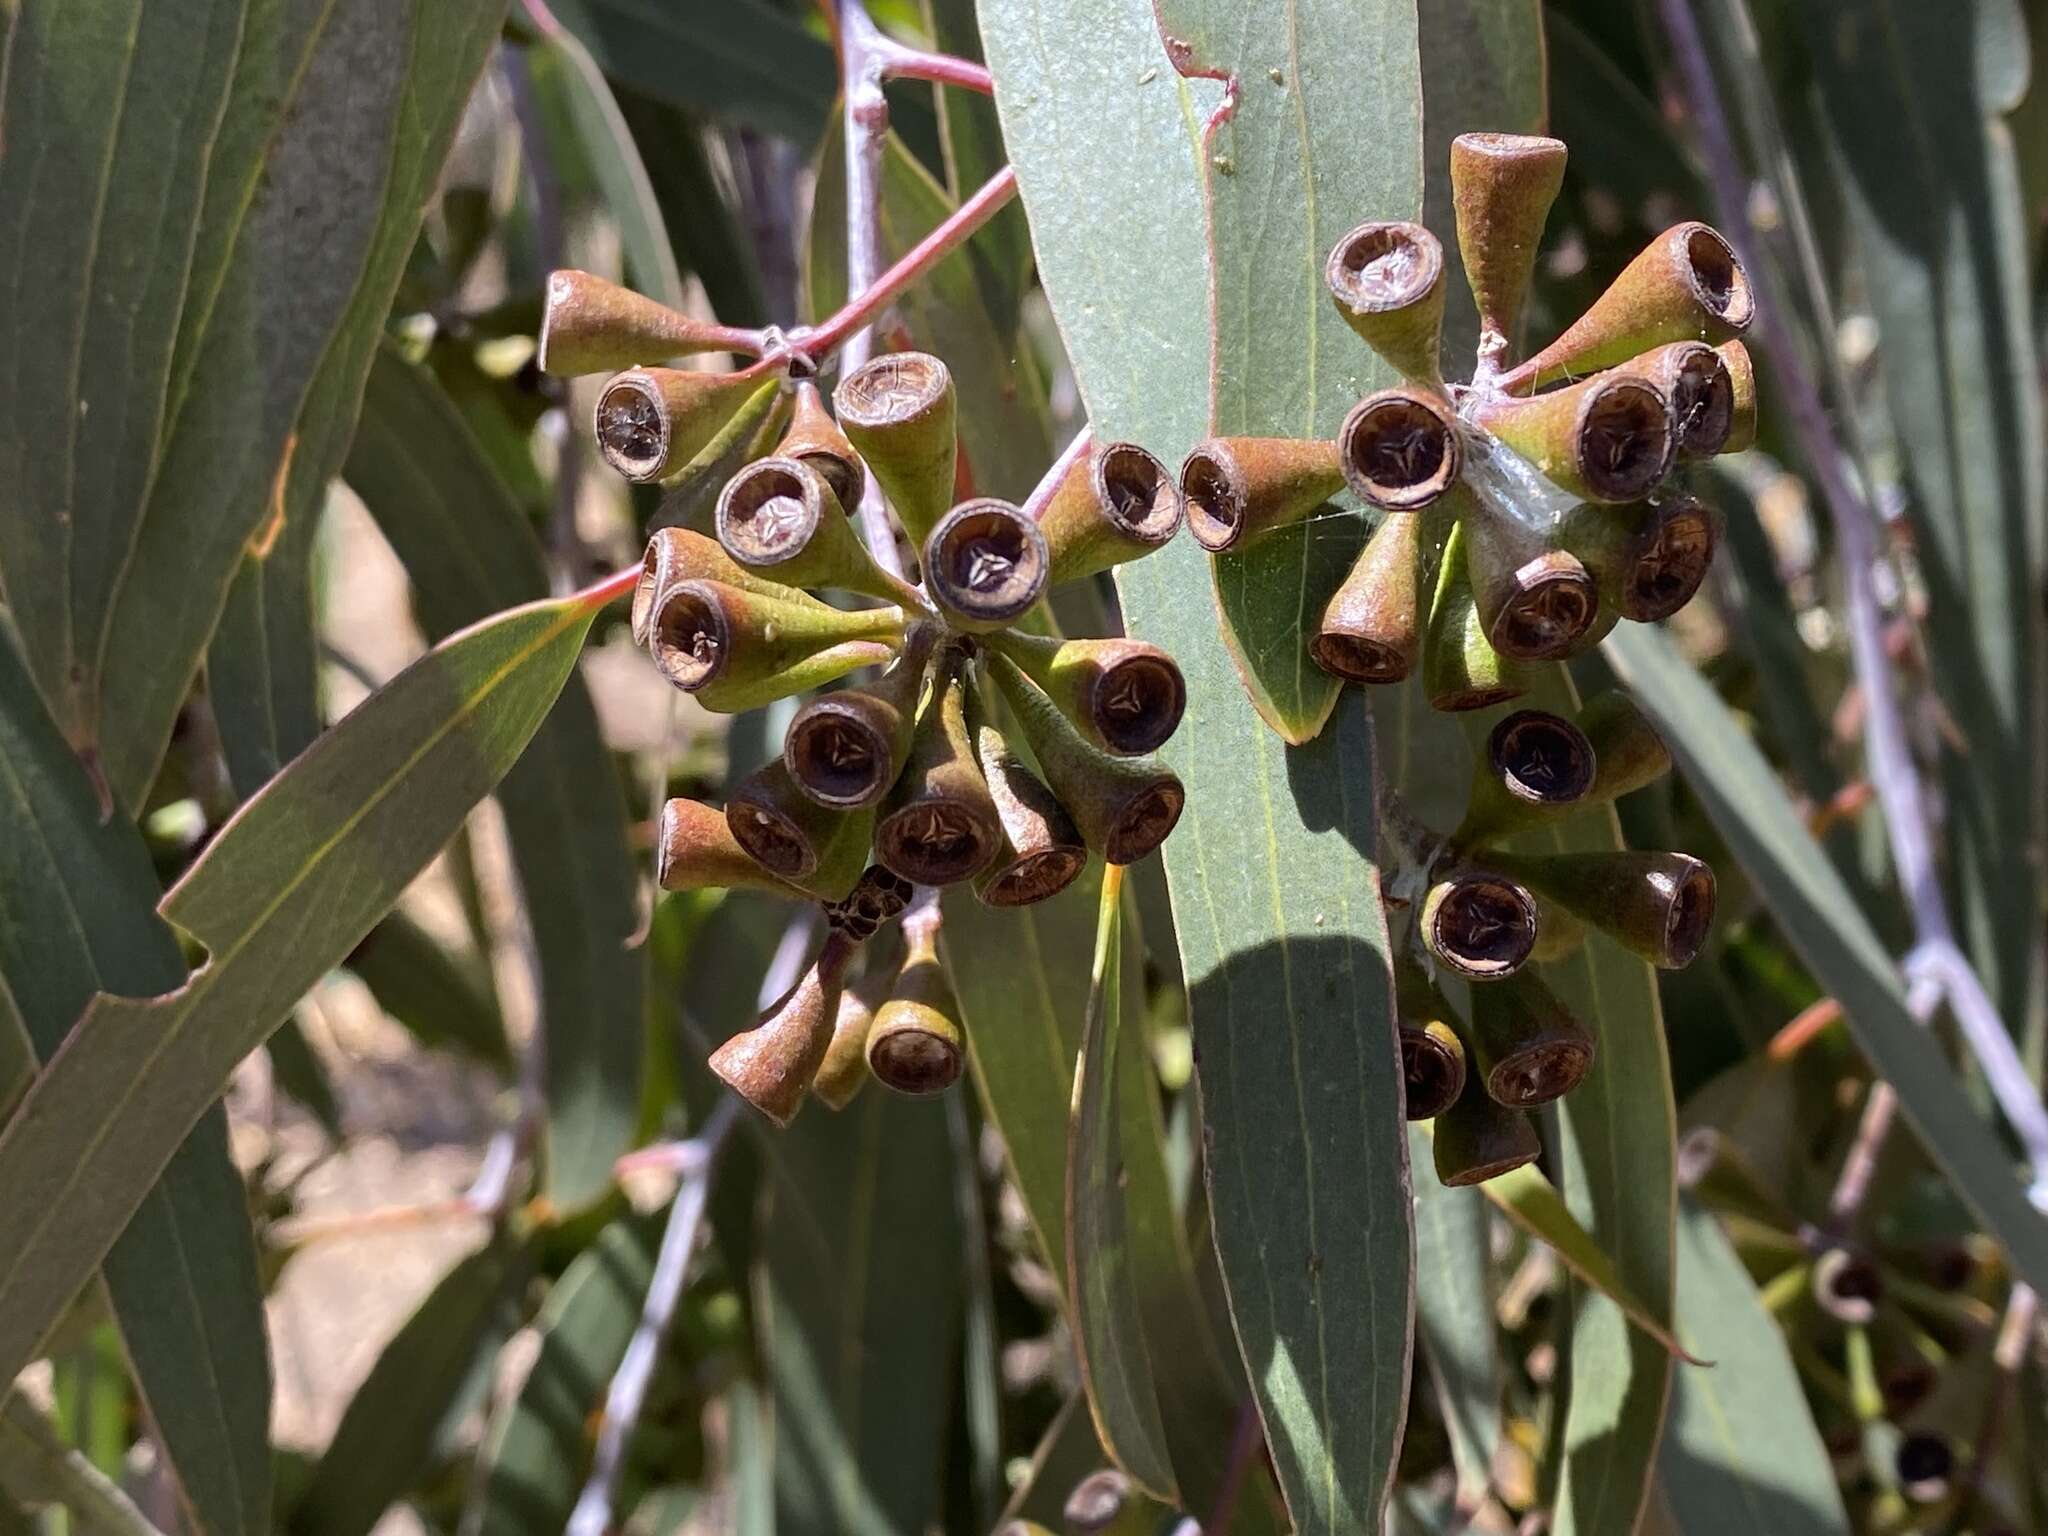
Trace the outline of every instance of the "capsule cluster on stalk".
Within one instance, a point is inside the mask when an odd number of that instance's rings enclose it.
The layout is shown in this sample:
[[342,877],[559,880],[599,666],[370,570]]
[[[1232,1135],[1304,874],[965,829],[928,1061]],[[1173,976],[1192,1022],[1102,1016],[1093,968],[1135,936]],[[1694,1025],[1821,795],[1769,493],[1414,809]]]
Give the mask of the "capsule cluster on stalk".
[[[787,388],[764,366],[722,375],[639,364],[715,344],[712,329],[586,273],[556,273],[550,284],[541,366],[566,373],[621,368],[600,391],[594,433],[607,462],[632,481],[720,478],[711,532],[667,526],[649,540],[632,606],[631,632],[669,682],[714,712],[741,712],[873,670],[869,679],[811,696],[791,717],[780,755],[730,788],[723,808],[672,799],[660,818],[656,874],[664,890],[745,887],[826,904],[829,934],[798,986],[710,1058],[713,1070],[769,1117],[786,1124],[809,1093],[838,1108],[870,1074],[904,1093],[935,1093],[960,1075],[959,1016],[936,956],[934,925],[907,921],[903,965],[848,984],[861,943],[903,911],[914,890],[966,883],[990,906],[1021,906],[1053,897],[1081,874],[1091,854],[1125,865],[1153,852],[1173,828],[1185,803],[1181,780],[1153,755],[1177,729],[1187,698],[1181,670],[1159,647],[1129,639],[1060,639],[1050,632],[1045,593],[1161,548],[1185,520],[1181,495],[1167,467],[1137,445],[1114,442],[1071,457],[1027,509],[993,497],[960,498],[955,389],[945,363],[919,351],[880,355],[839,382],[831,411],[808,379]],[[856,517],[871,476],[917,562],[922,582],[908,580],[864,541]],[[788,401],[787,410],[743,411],[767,390]]]
[[1198,444],[1180,470],[1191,533],[1211,552],[1232,551],[1311,517],[1344,487],[1384,515],[1305,642],[1317,666],[1339,678],[1369,684],[1398,683],[1419,669],[1433,708],[1481,709],[1521,694],[1531,662],[1566,659],[1592,646],[1623,619],[1652,623],[1680,610],[1701,586],[1720,538],[1720,515],[1676,482],[1683,464],[1748,446],[1755,433],[1754,375],[1740,340],[1754,309],[1747,278],[1729,243],[1701,222],[1679,223],[1652,242],[1581,317],[1538,353],[1510,366],[1542,228],[1562,181],[1567,148],[1554,138],[1468,133],[1453,143],[1451,166],[1459,247],[1482,327],[1472,382],[1447,384],[1440,362],[1445,260],[1437,237],[1413,222],[1367,222],[1340,239],[1326,262],[1326,283],[1346,323],[1398,372],[1402,383],[1360,399],[1331,441],[1225,437]]
[[1477,1183],[1532,1160],[1540,1149],[1528,1111],[1572,1091],[1593,1065],[1595,1037],[1539,977],[1533,964],[1565,958],[1596,928],[1656,967],[1675,970],[1692,963],[1706,939],[1715,907],[1715,879],[1705,862],[1683,853],[1626,851],[1532,854],[1510,848],[1511,841],[1638,789],[1670,771],[1669,751],[1632,700],[1612,690],[1588,700],[1574,721],[1540,709],[1515,710],[1497,722],[1475,767],[1464,820],[1445,838],[1410,829],[1412,843],[1427,850],[1427,886],[1415,910],[1416,937],[1434,967],[1470,983],[1469,1025],[1459,1020],[1420,959],[1404,957],[1395,970],[1400,1043],[1410,1119],[1435,1119],[1435,1161],[1445,1184]]

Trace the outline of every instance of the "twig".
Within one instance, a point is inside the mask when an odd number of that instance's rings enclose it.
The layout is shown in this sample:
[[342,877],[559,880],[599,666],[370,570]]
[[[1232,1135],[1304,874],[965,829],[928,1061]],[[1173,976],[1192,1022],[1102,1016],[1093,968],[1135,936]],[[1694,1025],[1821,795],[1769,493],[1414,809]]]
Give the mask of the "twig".
[[1773,361],[1794,429],[1828,507],[1844,579],[1852,664],[1867,705],[1864,733],[1868,774],[1882,808],[1894,862],[1913,917],[1916,943],[1904,966],[1909,980],[1930,979],[1945,997],[2007,1120],[2024,1145],[2035,1176],[2031,1197],[2048,1210],[2048,1116],[1992,1000],[1956,942],[1936,863],[1928,802],[1894,690],[1873,572],[1881,556],[1876,515],[1847,474],[1814,379],[1784,320],[1772,270],[1756,258],[1756,233],[1748,218],[1748,191],[1698,25],[1687,0],[1659,0],[1659,9],[1679,68],[1725,228],[1749,268],[1758,338]]
[[739,1100],[727,1095],[716,1106],[695,1139],[703,1151],[698,1166],[684,1178],[675,1198],[638,1324],[608,1391],[592,1470],[566,1527],[567,1536],[607,1536],[613,1527],[613,1503],[634,1431],[685,1284],[709,1192],[716,1156],[736,1120]]
[[[1870,1187],[1877,1163],[1896,1116],[1897,1096],[1890,1083],[1881,1078],[1874,1079],[1851,1146],[1840,1171],[1829,1205],[1831,1231],[1838,1240],[1847,1238]],[[1917,1022],[1925,1024],[1941,1000],[1940,989],[1924,981],[1911,984],[1907,1005]]]
[[[847,372],[859,364],[853,359],[857,349],[867,347],[866,327],[894,299],[934,267],[1005,206],[1018,190],[1014,170],[1005,166],[888,269],[857,288],[849,278],[849,289],[855,297],[816,327],[800,327],[786,334],[788,348],[814,360],[844,345]],[[850,211],[849,223],[857,222]]]
[[121,1488],[62,1438],[46,1417],[20,1390],[9,1392],[0,1408],[0,1485],[16,1502],[32,1505],[60,1503],[72,1512],[78,1525],[106,1536],[163,1536]]

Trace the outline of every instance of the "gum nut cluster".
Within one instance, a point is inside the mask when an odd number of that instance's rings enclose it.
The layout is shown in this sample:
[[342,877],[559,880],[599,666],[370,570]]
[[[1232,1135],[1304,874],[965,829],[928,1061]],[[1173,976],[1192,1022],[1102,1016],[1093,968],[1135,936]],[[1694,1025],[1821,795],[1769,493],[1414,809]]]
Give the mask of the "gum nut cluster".
[[[902,912],[914,888],[966,883],[989,906],[1020,906],[1051,898],[1081,874],[1091,853],[1124,865],[1150,854],[1172,830],[1185,804],[1181,780],[1152,755],[1178,728],[1187,697],[1179,666],[1158,647],[1128,639],[1061,639],[1051,632],[1045,593],[1161,548],[1180,529],[1185,510],[1170,470],[1139,446],[1114,442],[1071,457],[1029,510],[990,496],[959,500],[954,381],[938,357],[907,351],[879,356],[840,381],[829,413],[817,388],[765,362],[729,375],[642,365],[646,359],[730,346],[728,334],[588,274],[558,271],[550,280],[540,365],[557,374],[617,370],[599,393],[594,430],[605,459],[630,481],[720,482],[711,532],[665,526],[649,541],[632,606],[631,631],[666,679],[713,712],[739,712],[865,674],[798,707],[777,757],[730,788],[723,808],[677,798],[663,808],[656,869],[664,890],[745,887],[827,904],[831,930],[816,962],[786,997],[712,1056],[713,1070],[770,1118],[786,1124],[809,1092],[837,1108],[869,1074],[907,1094],[942,1091],[960,1075],[962,1035],[930,934],[906,931],[908,958],[872,984],[849,984],[863,941]],[[915,584],[875,557],[853,520],[871,474],[923,575]]]
[[[1593,1065],[1595,1038],[1536,975],[1531,963],[1560,960],[1577,949],[1594,927],[1657,968],[1678,969],[1692,963],[1706,939],[1715,908],[1715,881],[1706,863],[1683,853],[1616,851],[1532,854],[1511,850],[1512,840],[1639,789],[1670,771],[1669,751],[1636,705],[1623,693],[1609,690],[1584,703],[1575,721],[1540,709],[1516,709],[1496,723],[1475,766],[1464,819],[1447,838],[1425,832],[1409,840],[1432,850],[1409,952],[1396,967],[1397,1012],[1409,1118],[1436,1120],[1435,1161],[1444,1184],[1477,1183],[1532,1160],[1540,1149],[1527,1111],[1573,1090]],[[1470,1024],[1461,1025],[1431,978],[1432,966],[1470,982]]]
[[1453,142],[1451,168],[1458,243],[1482,329],[1471,383],[1446,384],[1440,362],[1445,262],[1439,240],[1417,223],[1376,221],[1351,230],[1329,254],[1325,280],[1344,319],[1403,380],[1357,402],[1332,442],[1220,437],[1196,446],[1181,470],[1191,532],[1211,552],[1233,550],[1308,517],[1343,487],[1385,515],[1306,641],[1316,665],[1345,680],[1384,685],[1420,672],[1432,708],[1470,711],[1509,700],[1525,690],[1528,663],[1569,658],[1594,645],[1622,619],[1653,623],[1685,606],[1704,579],[1719,540],[1720,514],[1674,482],[1680,464],[1747,447],[1755,435],[1754,372],[1739,335],[1754,310],[1748,280],[1728,242],[1701,222],[1678,223],[1650,244],[1579,319],[1542,350],[1516,364],[1510,357],[1546,216],[1562,182],[1567,148],[1554,138],[1468,133]]

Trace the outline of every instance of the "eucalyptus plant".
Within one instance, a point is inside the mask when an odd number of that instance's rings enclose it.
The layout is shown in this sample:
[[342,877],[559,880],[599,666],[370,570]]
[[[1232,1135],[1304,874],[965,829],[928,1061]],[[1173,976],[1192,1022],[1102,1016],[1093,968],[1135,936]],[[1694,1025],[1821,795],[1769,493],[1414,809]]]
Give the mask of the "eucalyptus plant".
[[0,360],[0,1255],[0,1530],[148,1533],[1119,1533],[2048,1531],[2043,730],[2042,106],[2027,69],[2038,4],[1664,0],[1621,8],[1487,0],[620,0],[21,0],[0,9]]

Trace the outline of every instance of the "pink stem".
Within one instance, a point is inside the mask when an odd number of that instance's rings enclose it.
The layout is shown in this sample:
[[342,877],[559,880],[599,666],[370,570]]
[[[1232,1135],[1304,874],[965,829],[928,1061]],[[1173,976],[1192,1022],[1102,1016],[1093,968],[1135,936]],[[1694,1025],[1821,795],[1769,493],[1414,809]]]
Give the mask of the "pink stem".
[[642,571],[642,566],[637,563],[579,590],[576,596],[579,601],[592,608],[600,608],[633,593]]
[[1085,423],[1020,506],[1025,515],[1035,521],[1041,519],[1047,506],[1075,463],[1092,450],[1092,429]]
[[790,348],[815,358],[840,348],[901,293],[965,241],[1015,195],[1017,187],[1014,171],[1006,166],[905,255],[833,315],[815,327],[798,329],[787,334]]
[[993,94],[992,75],[986,67],[963,58],[904,47],[891,41],[880,50],[882,73],[885,78],[915,79],[956,86],[987,95]]

